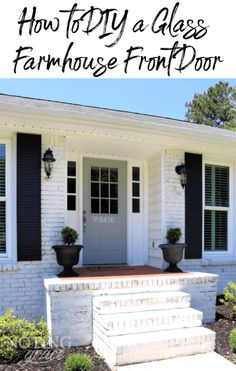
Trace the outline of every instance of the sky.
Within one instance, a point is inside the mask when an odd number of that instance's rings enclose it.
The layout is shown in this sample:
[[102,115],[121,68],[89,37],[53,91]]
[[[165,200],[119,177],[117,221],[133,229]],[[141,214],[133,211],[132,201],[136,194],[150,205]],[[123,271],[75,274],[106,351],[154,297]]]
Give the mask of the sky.
[[135,79],[94,79],[0,79],[0,93],[21,96],[46,99],[92,106],[142,113],[183,120],[186,110],[185,103],[192,100],[194,93],[202,93],[215,84],[220,80],[229,82],[230,85],[236,86],[236,79]]

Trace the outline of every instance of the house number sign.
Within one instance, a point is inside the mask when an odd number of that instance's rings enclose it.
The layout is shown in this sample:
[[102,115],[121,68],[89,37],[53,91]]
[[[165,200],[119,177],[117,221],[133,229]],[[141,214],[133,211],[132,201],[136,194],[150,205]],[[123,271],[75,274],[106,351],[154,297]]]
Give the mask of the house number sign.
[[114,224],[115,222],[115,218],[113,217],[108,216],[106,217],[98,216],[100,217],[96,216],[96,218],[94,215],[93,219],[94,223],[99,224]]

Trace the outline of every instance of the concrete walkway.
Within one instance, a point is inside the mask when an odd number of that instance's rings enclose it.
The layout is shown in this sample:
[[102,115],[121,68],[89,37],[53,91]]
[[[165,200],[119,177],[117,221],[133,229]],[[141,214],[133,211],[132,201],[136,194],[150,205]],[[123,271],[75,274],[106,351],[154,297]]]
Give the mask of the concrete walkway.
[[117,371],[178,371],[191,371],[198,370],[205,371],[209,370],[220,371],[236,371],[236,365],[235,365],[218,354],[214,352],[210,352],[212,353],[200,354],[191,356],[175,358],[167,360],[139,364],[126,366],[121,366],[116,368]]

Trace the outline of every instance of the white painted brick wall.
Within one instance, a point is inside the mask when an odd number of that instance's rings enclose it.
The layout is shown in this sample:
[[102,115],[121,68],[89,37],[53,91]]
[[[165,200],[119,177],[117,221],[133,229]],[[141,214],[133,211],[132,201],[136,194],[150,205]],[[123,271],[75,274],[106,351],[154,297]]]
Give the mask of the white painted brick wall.
[[183,162],[184,162],[184,151],[180,150],[173,150],[175,149],[165,151],[164,158],[164,215],[165,221],[164,226],[165,230],[164,233],[166,233],[167,229],[171,227],[177,227],[181,228],[182,234],[181,241],[184,241],[185,227],[185,194],[183,189],[180,184],[179,177],[175,171],[175,167]]
[[[158,202],[163,204],[155,207],[161,212],[161,216],[159,213],[159,218],[155,220],[155,215],[150,214],[150,221],[153,217],[158,226],[155,229],[160,233],[157,238],[158,244],[156,244],[154,250],[149,246],[149,264],[162,268],[166,266],[165,262],[163,260],[161,251],[158,246],[161,243],[166,243],[165,237],[167,230],[171,227],[177,227],[181,228],[182,234],[181,242],[184,242],[185,226],[185,194],[180,184],[179,177],[176,173],[175,170],[176,165],[181,164],[184,160],[184,151],[172,149],[163,152],[162,157],[162,161],[151,161],[149,165],[150,183],[149,187],[150,201],[150,205],[155,204],[155,194],[152,189],[156,187],[153,184],[154,179],[157,183],[156,192],[160,192],[163,199],[158,198]],[[158,182],[156,174],[164,177],[162,183]],[[150,241],[152,240],[152,236],[150,232]],[[160,169],[162,166],[162,172]]]
[[41,203],[42,219],[42,261],[38,262],[18,262],[15,264],[0,264],[0,313],[4,313],[9,308],[14,308],[16,314],[31,319],[38,320],[44,313],[43,307],[44,303],[43,277],[57,273],[59,269],[54,252],[51,248],[51,246],[60,242],[60,229],[64,226],[65,218],[65,193],[66,149],[66,143],[64,137],[46,136],[42,136],[42,155],[49,146],[52,150],[56,159],[52,176],[49,180],[45,179],[45,174],[42,165],[42,199]]
[[206,272],[219,275],[219,280],[217,288],[217,294],[223,294],[224,289],[227,285],[227,282],[232,281],[236,282],[236,259],[230,259],[223,261],[218,258],[218,260],[212,260],[202,258],[204,259],[190,260],[185,260],[181,263],[179,265],[182,270],[189,271],[194,272],[192,271],[199,272]]

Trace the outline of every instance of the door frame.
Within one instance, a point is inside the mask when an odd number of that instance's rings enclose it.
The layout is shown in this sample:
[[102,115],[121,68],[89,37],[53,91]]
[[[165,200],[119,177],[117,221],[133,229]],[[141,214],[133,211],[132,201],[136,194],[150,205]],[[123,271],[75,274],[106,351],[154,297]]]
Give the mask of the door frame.
[[[77,177],[78,187],[78,203],[79,223],[78,227],[79,235],[79,242],[83,244],[83,183],[83,173],[84,159],[87,158],[101,159],[119,161],[125,161],[127,164],[127,186],[126,184],[127,194],[126,210],[127,216],[127,265],[142,265],[148,263],[148,234],[149,236],[148,227],[149,223],[148,222],[148,165],[147,161],[120,157],[116,156],[100,155],[92,153],[82,153],[77,156],[78,168],[78,173]],[[139,256],[136,255],[134,243],[132,235],[132,226],[133,220],[132,215],[132,183],[131,179],[132,175],[132,166],[136,166],[140,167],[142,176],[141,194],[140,201],[142,204],[142,213],[140,213],[141,223],[143,227],[141,231],[142,241],[140,241],[141,246]],[[80,257],[80,265],[83,265],[83,253],[81,250]]]

